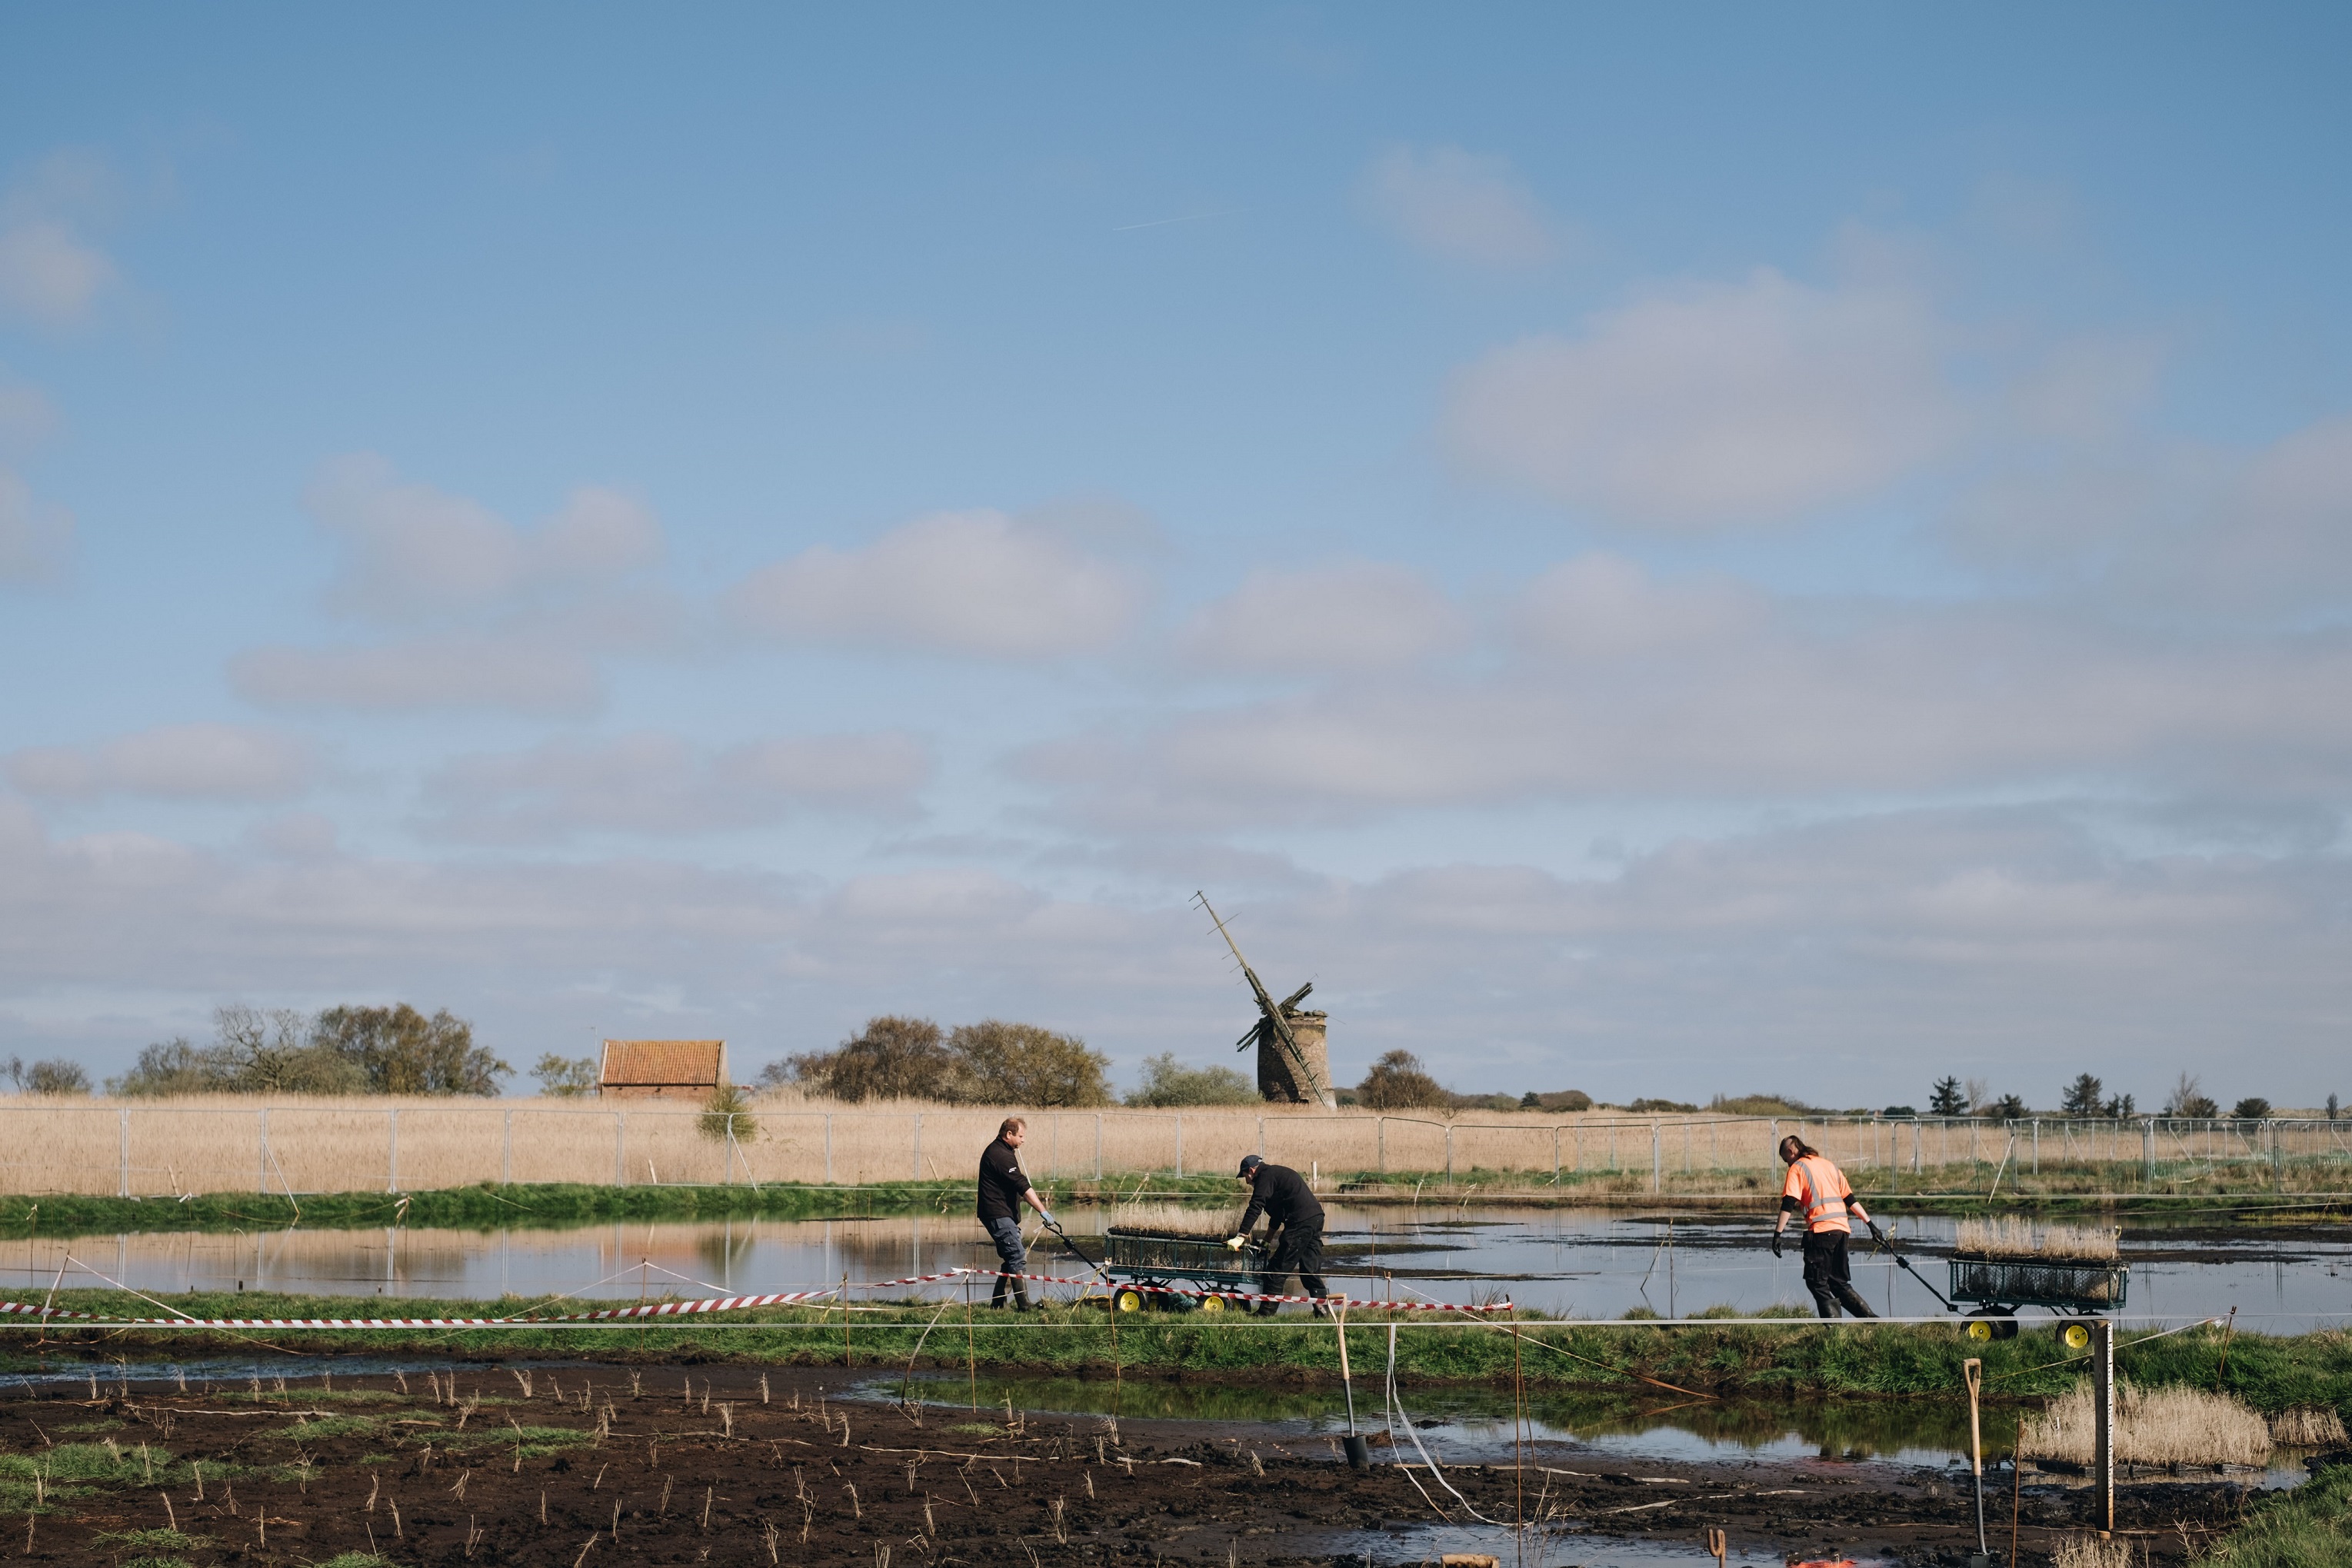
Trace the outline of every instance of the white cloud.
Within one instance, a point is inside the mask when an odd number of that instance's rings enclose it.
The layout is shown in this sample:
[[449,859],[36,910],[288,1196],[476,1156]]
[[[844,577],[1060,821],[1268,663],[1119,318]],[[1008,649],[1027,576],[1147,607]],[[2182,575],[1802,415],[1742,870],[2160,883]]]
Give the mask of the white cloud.
[[820,546],[752,573],[728,596],[730,612],[750,629],[789,642],[930,651],[1009,660],[1045,659],[1104,649],[1124,634],[1141,607],[1141,588],[1127,571],[1072,547],[1052,530],[1025,525],[994,510],[929,514],[892,530],[864,549],[845,551]]
[[606,488],[575,489],[563,508],[535,531],[517,528],[478,502],[400,478],[386,459],[362,453],[327,461],[304,492],[305,505],[323,528],[341,540],[348,552],[331,600],[342,608],[372,618],[393,621],[496,609],[537,591],[576,587],[619,580],[658,560],[664,545],[659,523],[639,501]]
[[1024,752],[1022,771],[1054,793],[1059,811],[1126,830],[1212,830],[1358,817],[1407,809],[1538,800],[1748,801],[1996,788],[2069,789],[2090,779],[2137,791],[2226,790],[2264,798],[2339,790],[2352,766],[2352,634],[2164,638],[2088,621],[2070,607],[1777,603],[1726,585],[1661,584],[1605,556],[1568,563],[1533,584],[1515,616],[1518,658],[1456,675],[1344,679],[1310,694],[1175,716],[1125,744],[1096,733]]
[[1995,474],[1958,502],[1945,521],[1948,541],[1968,560],[2078,589],[2095,588],[2105,608],[2136,616],[2260,626],[2340,619],[2352,612],[2352,414],[2316,421],[2260,449],[2234,451],[2184,440],[2095,442],[2039,466]]
[[8,380],[0,371],[0,455],[21,454],[46,442],[56,433],[60,422],[56,407],[41,390],[27,383]]
[[262,706],[395,711],[439,708],[479,708],[534,714],[577,714],[593,708],[602,697],[602,684],[594,660],[583,647],[539,635],[450,633],[379,646],[331,648],[261,647],[236,655],[230,664],[231,681],[241,695]]
[[0,582],[41,580],[59,574],[71,555],[75,528],[72,513],[64,507],[37,500],[27,483],[14,471],[0,465]]
[[243,726],[201,723],[160,727],[87,747],[27,748],[7,757],[11,782],[28,794],[63,798],[86,798],[119,793],[166,798],[252,800],[281,800],[304,792],[316,772],[309,746],[280,732]]
[[2342,614],[2352,610],[2352,415],[2336,415],[2297,431],[2255,455],[2231,478],[2193,530],[2158,542],[2144,564],[2127,564],[2126,577],[2137,576],[2172,600],[2232,613],[2264,616],[2321,609]]
[[62,325],[77,321],[88,314],[98,297],[116,276],[112,262],[101,252],[81,241],[65,224],[32,219],[0,227],[0,305],[16,314],[47,324]]
[[1515,622],[1524,645],[1551,654],[1611,656],[1651,654],[1721,646],[1728,637],[1762,628],[1771,611],[1762,595],[1733,583],[1662,584],[1622,557],[1596,551],[1550,568],[1532,580],[1522,593]]
[[[1613,1098],[1755,1090],[1758,1061],[1802,1059],[1835,1074],[1851,1103],[1915,1100],[1927,1081],[1969,1062],[2043,1104],[2079,1070],[2146,1094],[2229,1041],[2261,1040],[2227,1088],[2307,1104],[2331,1089],[2352,993],[2336,914],[2352,896],[2352,867],[2339,855],[2116,855],[2063,809],[1900,812],[1658,845],[1606,875],[1576,880],[1514,863],[1426,863],[1221,906],[1262,972],[1286,985],[1311,976],[1332,1012],[1334,1059],[1347,1080],[1392,1045],[1423,1051],[1462,1088],[1582,1087]],[[445,865],[338,853],[322,831],[267,860],[233,859],[141,834],[51,840],[21,802],[0,797],[0,1008],[18,1012],[66,988],[104,989],[119,1019],[150,998],[184,998],[197,1017],[212,999],[400,997],[454,1009],[513,1061],[601,1025],[722,1033],[746,1063],[830,1043],[874,1011],[1028,1018],[1082,1033],[1129,1070],[1146,1053],[1230,1039],[1246,1020],[1248,1001],[1181,893],[1126,903],[1066,897],[990,871],[929,867],[822,885],[770,875],[726,874],[638,856],[527,862],[482,858]],[[118,1061],[153,1034],[116,1024]]]
[[1280,673],[1383,668],[1407,664],[1459,643],[1466,632],[1465,619],[1438,588],[1402,566],[1385,562],[1345,561],[1298,571],[1254,570],[1234,591],[1197,610],[1179,633],[1179,645],[1191,662],[1212,668]]
[[584,831],[662,834],[705,834],[772,822],[811,809],[892,816],[907,814],[932,767],[927,749],[912,737],[895,733],[775,738],[709,752],[672,734],[643,733],[596,741],[555,740],[519,752],[458,758],[437,771],[425,786],[425,797],[439,812],[425,825],[436,836],[493,843],[559,840]]
[[1359,184],[1359,201],[1375,220],[1420,250],[1444,259],[1493,267],[1524,267],[1551,259],[1561,248],[1555,225],[1505,159],[1474,154],[1450,145],[1425,149],[1394,148],[1368,167]]
[[2164,344],[2148,337],[2083,337],[2056,344],[2014,382],[2008,392],[2011,410],[2025,433],[2078,443],[2109,441],[2125,432],[2132,417],[2145,410],[2156,394],[2165,356]]
[[331,606],[367,621],[414,630],[409,636],[372,645],[256,647],[231,660],[231,681],[247,699],[268,706],[390,711],[472,707],[540,714],[576,714],[594,707],[603,692],[597,654],[623,648],[657,646],[668,637],[673,618],[669,595],[640,575],[659,561],[665,543],[658,520],[641,502],[614,490],[583,486],[536,529],[518,528],[476,501],[399,478],[383,458],[361,454],[322,463],[304,499],[319,524],[344,546],[341,564],[327,595]]
[[1465,467],[1624,524],[1693,533],[1774,519],[1868,493],[1951,448],[1966,422],[1942,369],[1948,334],[1919,294],[1899,287],[1864,284],[1822,290],[1762,268],[1742,283],[1664,291],[1591,319],[1578,338],[1536,337],[1495,351],[1459,372],[1449,392],[1444,426],[1447,445]]
[[79,225],[112,205],[113,176],[102,160],[85,151],[67,149],[39,161],[0,198],[0,311],[47,326],[63,327],[83,320],[120,276],[112,259],[86,238]]

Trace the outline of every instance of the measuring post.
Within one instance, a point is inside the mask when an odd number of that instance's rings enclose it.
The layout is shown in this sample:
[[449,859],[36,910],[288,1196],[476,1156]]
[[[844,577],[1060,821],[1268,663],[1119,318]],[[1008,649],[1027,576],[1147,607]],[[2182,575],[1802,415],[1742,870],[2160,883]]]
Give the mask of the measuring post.
[[2094,1462],[2095,1496],[2095,1517],[2102,1538],[2111,1536],[2115,1527],[2115,1481],[2114,1437],[2115,1396],[2114,1370],[2114,1324],[2104,1318],[2091,1323],[2093,1337],[2092,1354],[2094,1379]]
[[1653,1194],[1662,1192],[1662,1151],[1660,1128],[1659,1124],[1654,1121],[1651,1126],[1653,1151]]

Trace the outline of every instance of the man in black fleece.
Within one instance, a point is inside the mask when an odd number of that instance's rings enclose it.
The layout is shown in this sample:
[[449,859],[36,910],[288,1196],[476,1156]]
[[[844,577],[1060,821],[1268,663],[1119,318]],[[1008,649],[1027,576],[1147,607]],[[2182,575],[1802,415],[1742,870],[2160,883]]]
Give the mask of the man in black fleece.
[[1018,1210],[1019,1202],[1027,1201],[1049,1227],[1054,1218],[1019,1165],[1017,1150],[1025,1139],[1025,1122],[1017,1116],[1003,1120],[998,1137],[982,1151],[978,1173],[977,1217],[988,1232],[1000,1259],[1000,1270],[991,1302],[992,1307],[1003,1308],[1009,1291],[1016,1312],[1031,1310],[1024,1282],[1020,1277],[1025,1262]]
[[[1267,1272],[1261,1275],[1261,1292],[1269,1295],[1280,1294],[1286,1277],[1296,1270],[1305,1292],[1319,1299],[1328,1293],[1321,1274],[1325,1212],[1305,1180],[1293,1169],[1265,1163],[1254,1154],[1242,1159],[1237,1176],[1252,1187],[1252,1198],[1228,1247],[1238,1251],[1261,1212],[1266,1216],[1274,1248]],[[1276,1315],[1280,1304],[1267,1301],[1257,1307],[1259,1315]],[[1318,1316],[1327,1315],[1318,1299],[1313,1310]]]

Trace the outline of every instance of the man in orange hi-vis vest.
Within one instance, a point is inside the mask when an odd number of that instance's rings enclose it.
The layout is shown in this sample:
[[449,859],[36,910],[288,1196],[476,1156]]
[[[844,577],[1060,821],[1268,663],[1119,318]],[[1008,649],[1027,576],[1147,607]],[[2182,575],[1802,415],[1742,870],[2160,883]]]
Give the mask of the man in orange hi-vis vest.
[[1851,1283],[1847,1249],[1851,1228],[1848,1214],[1868,1225],[1873,1223],[1837,1165],[1793,1134],[1782,1138],[1778,1152],[1789,1167],[1771,1244],[1775,1257],[1782,1256],[1781,1235],[1792,1214],[1805,1226],[1802,1241],[1803,1280],[1822,1318],[1839,1317],[1841,1304],[1856,1318],[1875,1316]]

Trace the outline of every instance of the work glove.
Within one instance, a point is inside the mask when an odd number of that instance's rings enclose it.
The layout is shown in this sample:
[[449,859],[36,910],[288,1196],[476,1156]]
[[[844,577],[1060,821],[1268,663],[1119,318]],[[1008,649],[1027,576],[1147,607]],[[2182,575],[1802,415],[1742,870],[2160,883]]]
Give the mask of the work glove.
[[1771,1237],[1770,1249],[1776,1259],[1783,1257],[1783,1233],[1776,1228]]
[[1059,1228],[1055,1218],[1049,1210],[1039,1210],[1039,1218],[1042,1224],[1049,1228]]
[[1245,1233],[1233,1236],[1224,1244],[1229,1250],[1237,1252],[1243,1249],[1248,1239]]

